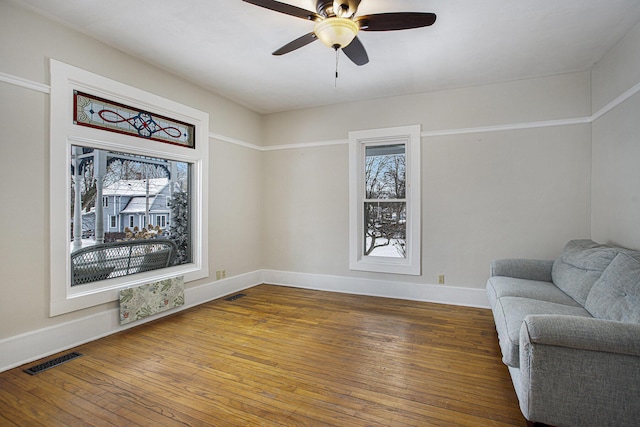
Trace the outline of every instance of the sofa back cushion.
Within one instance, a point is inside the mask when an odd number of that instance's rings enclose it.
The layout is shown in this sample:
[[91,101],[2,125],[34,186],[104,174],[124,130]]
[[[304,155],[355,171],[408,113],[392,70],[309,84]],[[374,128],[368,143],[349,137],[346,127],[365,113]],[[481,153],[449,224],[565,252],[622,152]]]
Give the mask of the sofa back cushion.
[[585,307],[594,317],[611,320],[634,323],[640,323],[640,261],[628,253],[620,252],[613,260],[593,286],[587,298]]
[[554,261],[552,272],[552,279],[554,284],[564,292],[584,307],[588,295],[592,287],[621,249],[599,244],[590,240],[573,240],[568,242],[559,258]]

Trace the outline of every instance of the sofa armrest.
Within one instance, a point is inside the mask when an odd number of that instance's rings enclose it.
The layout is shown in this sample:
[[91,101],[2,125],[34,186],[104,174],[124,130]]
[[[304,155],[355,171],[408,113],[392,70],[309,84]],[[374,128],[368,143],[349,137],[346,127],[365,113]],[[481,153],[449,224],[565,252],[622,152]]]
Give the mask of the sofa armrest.
[[566,347],[581,350],[616,353],[640,357],[640,324],[629,323],[586,317],[558,315],[530,315],[525,318],[521,332],[521,338],[528,338],[529,344],[536,344]]
[[519,395],[521,407],[527,420],[554,425],[606,425],[627,426],[635,425],[640,417],[640,346],[640,325],[585,317],[554,315],[529,315],[523,322],[520,334],[520,386]]
[[523,259],[514,259],[502,259],[494,260],[491,264],[491,268],[490,273],[491,277],[496,276],[501,276],[533,280],[551,282],[553,262],[553,260]]

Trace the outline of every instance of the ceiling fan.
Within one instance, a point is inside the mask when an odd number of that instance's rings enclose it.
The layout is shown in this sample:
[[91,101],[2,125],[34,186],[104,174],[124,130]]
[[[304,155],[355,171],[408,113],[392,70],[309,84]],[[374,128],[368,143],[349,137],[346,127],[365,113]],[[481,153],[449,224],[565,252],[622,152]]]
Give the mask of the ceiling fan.
[[424,27],[432,25],[436,19],[436,15],[432,13],[410,12],[395,12],[355,16],[361,0],[315,0],[317,12],[311,11],[274,0],[242,0],[248,3],[292,16],[316,22],[313,31],[294,40],[273,52],[273,55],[282,55],[302,47],[318,39],[328,46],[336,50],[341,49],[351,61],[360,66],[369,62],[367,52],[357,36],[358,31],[385,31],[400,30]]

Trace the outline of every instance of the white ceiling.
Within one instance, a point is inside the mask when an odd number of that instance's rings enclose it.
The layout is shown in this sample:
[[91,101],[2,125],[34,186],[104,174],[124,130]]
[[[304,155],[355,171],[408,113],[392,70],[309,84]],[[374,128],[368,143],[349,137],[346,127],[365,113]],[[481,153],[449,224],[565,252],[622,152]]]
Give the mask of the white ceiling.
[[[318,41],[284,56],[272,56],[271,52],[298,37],[312,31],[314,23],[265,9],[237,0],[13,0],[18,4],[26,6],[118,49],[171,72],[261,113],[269,113],[335,103],[482,84],[577,71],[588,70],[640,20],[640,0],[362,0],[357,15],[396,11],[435,12],[438,20],[432,27],[392,32],[360,32],[359,37],[369,53],[370,62],[362,67],[355,66],[340,52],[337,88],[334,79],[336,61],[335,52]],[[315,11],[313,0],[288,0],[287,3]]]

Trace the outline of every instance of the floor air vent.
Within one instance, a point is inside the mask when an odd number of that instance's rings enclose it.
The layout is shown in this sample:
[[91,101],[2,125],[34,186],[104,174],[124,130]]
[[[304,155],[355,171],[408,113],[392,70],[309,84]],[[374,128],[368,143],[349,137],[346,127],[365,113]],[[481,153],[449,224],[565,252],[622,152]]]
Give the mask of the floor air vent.
[[234,301],[242,297],[246,296],[246,294],[240,293],[238,294],[236,294],[229,297],[225,298],[225,300],[230,301]]
[[31,375],[34,375],[46,370],[54,367],[81,356],[83,355],[77,352],[73,352],[67,354],[26,369],[23,371]]

